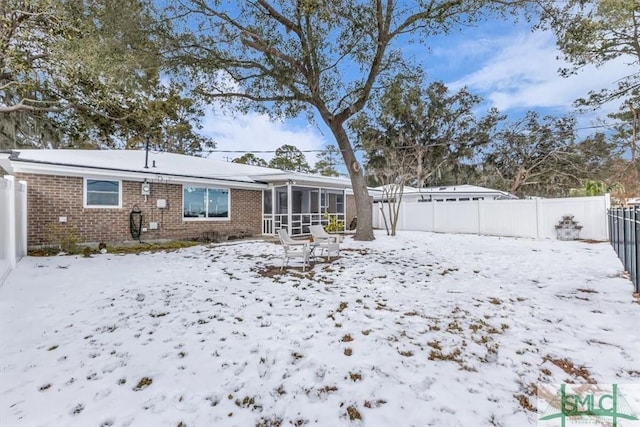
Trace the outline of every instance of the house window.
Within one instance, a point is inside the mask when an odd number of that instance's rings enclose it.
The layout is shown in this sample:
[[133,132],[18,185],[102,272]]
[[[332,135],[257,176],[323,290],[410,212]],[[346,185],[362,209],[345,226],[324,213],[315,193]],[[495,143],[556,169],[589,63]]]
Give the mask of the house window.
[[186,185],[183,189],[183,218],[188,219],[229,219],[229,213],[230,199],[229,190],[225,189],[204,187],[188,187]]
[[84,205],[85,207],[110,208],[121,208],[121,182],[117,180],[107,180],[85,179]]

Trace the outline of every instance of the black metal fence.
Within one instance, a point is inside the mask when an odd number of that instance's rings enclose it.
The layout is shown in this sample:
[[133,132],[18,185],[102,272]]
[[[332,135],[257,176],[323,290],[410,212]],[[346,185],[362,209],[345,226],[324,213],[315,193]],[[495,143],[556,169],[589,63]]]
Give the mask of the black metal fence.
[[640,292],[640,208],[614,208],[608,210],[609,232],[610,240],[613,247],[623,264],[626,271],[630,274],[632,282],[634,283],[636,292]]

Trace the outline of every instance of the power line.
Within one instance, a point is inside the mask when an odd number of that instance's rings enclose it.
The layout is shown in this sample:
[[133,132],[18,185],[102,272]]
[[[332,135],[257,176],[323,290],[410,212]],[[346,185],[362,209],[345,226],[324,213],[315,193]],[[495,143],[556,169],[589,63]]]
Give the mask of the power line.
[[[546,133],[550,136],[563,136],[575,134],[576,132],[585,130],[606,129],[612,129],[616,126],[620,126],[620,123],[603,123],[603,124],[579,127],[564,131],[553,131]],[[264,154],[276,153],[277,149],[271,150],[245,150],[211,149],[202,150],[203,153],[241,153]],[[325,152],[326,148],[324,149],[309,149],[303,150],[299,149],[298,151],[302,153],[318,153]],[[449,141],[425,146],[423,148],[445,145],[459,141],[458,139],[453,139]],[[518,132],[517,130],[513,133],[522,133],[521,137],[531,137],[535,136],[535,133]],[[414,145],[392,147],[395,149],[412,148],[416,148],[416,146]],[[352,151],[368,151],[365,149],[354,147]],[[509,131],[509,129],[504,129],[496,134],[497,138],[503,131]],[[342,150],[336,147],[337,152],[343,152],[347,150]],[[228,161],[230,161],[229,156],[223,157]]]

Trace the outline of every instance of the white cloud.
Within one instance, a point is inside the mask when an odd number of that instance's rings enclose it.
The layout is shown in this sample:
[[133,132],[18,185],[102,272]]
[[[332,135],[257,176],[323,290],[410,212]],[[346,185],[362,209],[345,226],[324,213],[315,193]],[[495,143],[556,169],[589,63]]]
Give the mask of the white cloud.
[[[588,66],[576,75],[566,78],[559,76],[557,70],[569,65],[557,57],[559,53],[556,47],[553,34],[541,32],[527,33],[523,32],[491,40],[482,40],[482,51],[486,54],[486,44],[494,46],[493,53],[476,58],[480,61],[478,69],[448,85],[453,89],[458,89],[464,86],[469,87],[472,91],[481,93],[491,104],[501,110],[547,108],[563,110],[571,110],[576,99],[586,96],[590,90],[597,90],[614,86],[615,81],[631,73],[630,68],[622,59],[610,62],[599,68]],[[467,46],[466,51],[472,51],[472,46]],[[614,106],[608,106],[607,110],[613,110]]]
[[[244,114],[209,110],[204,118],[202,133],[214,139],[217,143],[216,150],[237,150],[238,152],[227,153],[221,152],[212,152],[209,157],[224,160],[236,158],[248,151],[266,151],[255,155],[269,161],[274,155],[273,151],[283,145],[287,144],[295,146],[301,150],[318,150],[323,148],[329,141],[314,128],[310,126],[299,128],[291,121],[271,121],[267,115],[255,113]],[[308,163],[312,166],[316,160],[316,153],[305,153]]]

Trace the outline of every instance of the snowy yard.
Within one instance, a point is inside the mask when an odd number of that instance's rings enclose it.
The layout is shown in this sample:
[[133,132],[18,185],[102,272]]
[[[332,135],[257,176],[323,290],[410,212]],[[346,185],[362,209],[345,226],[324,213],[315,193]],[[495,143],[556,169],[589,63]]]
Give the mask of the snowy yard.
[[292,269],[279,273],[281,247],[267,242],[245,242],[188,249],[167,253],[81,257],[24,258],[0,291],[0,426],[13,426],[455,426],[524,426],[537,424],[535,385],[567,382],[636,383],[640,382],[640,307],[610,245],[406,232],[393,239],[378,233],[376,242],[345,242],[341,258],[331,263],[319,263],[309,272]]

